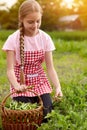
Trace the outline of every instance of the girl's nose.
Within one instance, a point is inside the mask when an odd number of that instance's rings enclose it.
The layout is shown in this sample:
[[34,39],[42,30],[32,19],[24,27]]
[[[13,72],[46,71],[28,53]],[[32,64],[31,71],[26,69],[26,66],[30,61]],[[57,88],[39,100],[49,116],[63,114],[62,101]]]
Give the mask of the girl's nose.
[[33,25],[33,27],[37,27],[38,23],[37,25],[37,22],[34,22]]

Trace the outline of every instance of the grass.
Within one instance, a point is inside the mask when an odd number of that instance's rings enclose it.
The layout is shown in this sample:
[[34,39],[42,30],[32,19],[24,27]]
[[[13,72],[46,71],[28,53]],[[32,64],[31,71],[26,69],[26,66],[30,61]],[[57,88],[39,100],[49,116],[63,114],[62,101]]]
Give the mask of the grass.
[[63,94],[64,94],[63,98],[61,102],[53,102],[54,104],[54,108],[53,112],[48,115],[48,117],[51,117],[47,124],[42,124],[40,128],[37,129],[40,130],[86,130],[87,128],[87,123],[86,125],[87,119],[87,72],[87,57],[86,59],[87,53],[86,49],[87,47],[87,41],[86,39],[82,40],[67,40],[55,38],[55,35],[53,39],[56,47],[56,51],[53,54],[54,60],[54,64],[58,74],[62,88]]
[[74,40],[79,41],[87,39],[87,31],[78,31],[64,32],[58,31],[54,31],[52,32],[48,32],[48,34],[50,34],[53,39],[62,39],[67,41],[68,40]]
[[[53,40],[56,47],[56,49],[53,53],[53,55],[54,65],[59,77],[63,93],[63,98],[60,102],[56,101],[55,103],[53,100],[54,110],[53,109],[52,113],[48,114],[47,118],[50,117],[50,119],[48,122],[48,123],[43,124],[37,129],[40,130],[87,130],[87,57],[86,59],[87,53],[87,39],[79,40],[72,40],[72,37],[75,37],[71,35],[71,40],[67,40],[61,39],[57,37],[58,33],[57,32],[52,35],[53,32],[49,34],[53,36]],[[2,51],[0,51],[0,95],[0,103],[6,94],[7,95],[9,92],[9,83],[6,76],[6,56],[4,52]],[[5,41],[4,36],[0,41],[0,49],[1,49]],[[7,30],[5,34],[6,34],[5,38],[8,37],[9,33],[12,33],[12,31],[8,32]],[[53,90],[52,97],[53,98],[54,96],[54,92]],[[1,124],[0,127],[1,129]]]

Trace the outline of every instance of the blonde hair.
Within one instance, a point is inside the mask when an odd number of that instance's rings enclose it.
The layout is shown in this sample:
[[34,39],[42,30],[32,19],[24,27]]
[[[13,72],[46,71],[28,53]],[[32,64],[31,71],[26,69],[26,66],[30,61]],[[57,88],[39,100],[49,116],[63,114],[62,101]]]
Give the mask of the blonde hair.
[[27,0],[23,2],[19,8],[19,19],[23,19],[24,17],[30,13],[35,12],[40,12],[42,15],[42,11],[43,12],[41,7],[39,3],[37,1],[33,0]]
[[28,13],[36,12],[40,12],[42,15],[42,11],[43,12],[41,7],[39,3],[37,1],[33,0],[25,0],[21,5],[19,8],[19,21],[20,35],[20,40],[19,38],[20,42],[20,58],[21,62],[20,75],[20,84],[24,84],[25,82],[24,73],[23,69],[24,71],[24,30],[23,23],[20,21],[22,21],[25,16],[26,18],[26,15],[30,14]]

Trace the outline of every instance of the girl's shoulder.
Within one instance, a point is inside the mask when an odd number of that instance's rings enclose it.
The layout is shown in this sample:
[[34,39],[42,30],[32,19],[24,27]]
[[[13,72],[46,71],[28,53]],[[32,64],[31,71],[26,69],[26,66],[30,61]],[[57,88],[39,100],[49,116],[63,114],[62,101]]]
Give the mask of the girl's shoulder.
[[13,39],[17,39],[19,37],[20,33],[19,29],[18,31],[17,29],[16,31],[9,35],[9,38]]
[[45,38],[50,38],[50,35],[46,32],[40,29],[39,31],[41,36]]
[[16,45],[19,45],[19,35],[20,33],[18,29],[17,31],[16,31],[9,35],[9,36],[6,40],[4,44],[2,49],[6,51],[7,50],[16,50],[14,49],[18,46]]
[[15,40],[19,39],[20,33],[19,29],[18,31],[17,29],[16,31],[9,35],[7,39],[7,40],[11,40],[15,41]]

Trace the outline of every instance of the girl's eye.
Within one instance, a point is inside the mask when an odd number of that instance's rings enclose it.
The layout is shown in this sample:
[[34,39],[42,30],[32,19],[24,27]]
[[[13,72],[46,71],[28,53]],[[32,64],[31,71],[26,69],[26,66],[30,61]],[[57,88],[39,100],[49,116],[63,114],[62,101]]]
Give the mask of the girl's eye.
[[32,24],[34,22],[32,21],[28,21],[29,24]]
[[27,21],[27,23],[32,24],[36,23],[40,23],[40,20],[36,20],[38,21]]
[[40,20],[38,20],[37,23],[40,23]]

